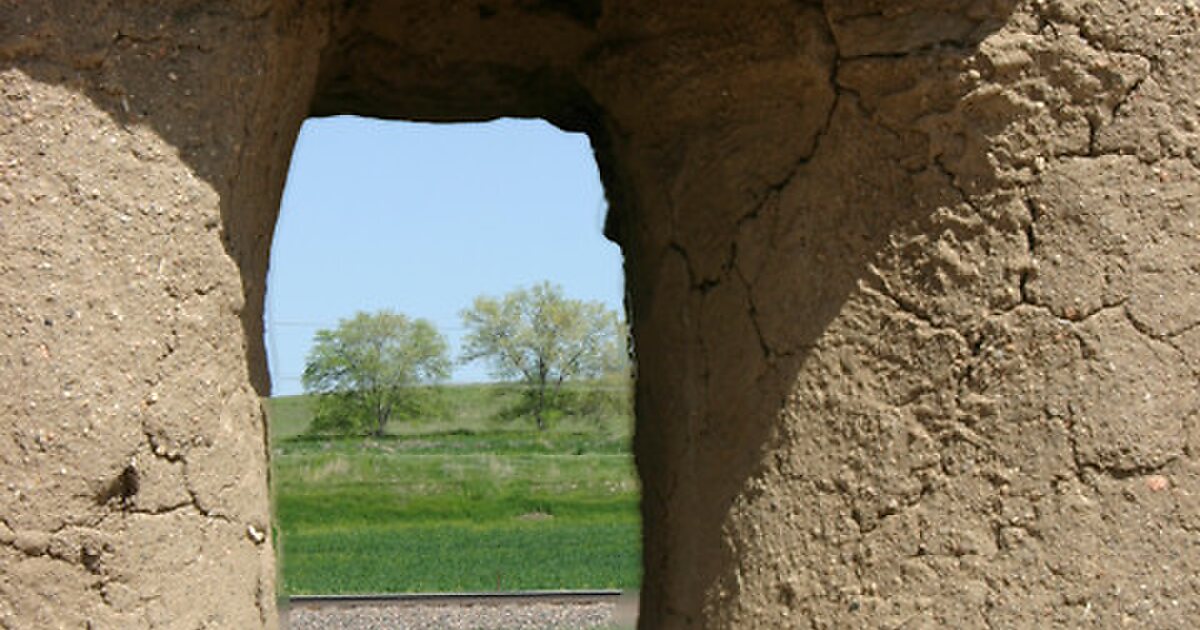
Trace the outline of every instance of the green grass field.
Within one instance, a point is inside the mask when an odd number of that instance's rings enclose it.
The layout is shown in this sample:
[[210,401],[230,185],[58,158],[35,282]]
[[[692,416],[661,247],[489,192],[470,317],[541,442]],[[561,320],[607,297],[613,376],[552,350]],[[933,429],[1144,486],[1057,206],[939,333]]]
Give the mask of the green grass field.
[[537,432],[525,421],[499,419],[500,412],[516,395],[493,386],[459,386],[444,389],[451,413],[435,421],[395,423],[384,438],[327,438],[305,435],[312,408],[304,397],[275,398],[269,401],[277,529],[281,539],[282,591],[291,594],[603,588],[637,589],[640,581],[640,519],[637,508],[639,492],[629,448],[629,416],[562,420],[546,432]]

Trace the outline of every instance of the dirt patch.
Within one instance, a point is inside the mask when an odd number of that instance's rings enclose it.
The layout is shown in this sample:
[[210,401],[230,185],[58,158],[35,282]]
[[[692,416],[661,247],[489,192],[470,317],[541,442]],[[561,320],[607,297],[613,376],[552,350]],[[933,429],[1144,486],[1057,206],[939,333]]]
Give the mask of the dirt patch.
[[517,517],[518,520],[536,522],[550,520],[555,517],[551,514],[536,511],[523,514]]

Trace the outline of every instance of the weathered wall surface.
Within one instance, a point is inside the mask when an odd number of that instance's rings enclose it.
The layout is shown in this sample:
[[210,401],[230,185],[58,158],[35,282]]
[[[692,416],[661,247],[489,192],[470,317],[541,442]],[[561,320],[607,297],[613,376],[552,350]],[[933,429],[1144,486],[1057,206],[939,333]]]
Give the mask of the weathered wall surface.
[[271,214],[244,211],[276,204],[292,138],[305,113],[311,72],[301,74],[306,53],[281,36],[283,15],[264,14],[265,8],[164,3],[120,9],[90,2],[0,3],[0,357],[0,628],[258,627],[275,625],[275,586],[263,428],[258,395],[264,380],[258,316]]
[[0,627],[250,627],[275,624],[263,424],[256,397],[266,391],[259,325],[269,239],[292,141],[305,114],[350,113],[428,120],[476,120],[502,115],[538,116],[591,134],[613,208],[608,230],[626,252],[630,307],[639,358],[637,459],[645,488],[643,627],[975,627],[1114,626],[1183,627],[1200,615],[1196,443],[1200,413],[1200,204],[1197,200],[1200,13],[1190,2],[940,0],[791,2],[382,1],[358,3],[196,2],[104,8],[66,1],[0,4],[0,383]]
[[[838,97],[819,147],[735,230],[721,283],[691,290],[692,317],[713,317],[708,305],[729,295],[719,318],[748,313],[766,359],[730,365],[732,323],[698,327],[712,403],[699,417],[723,433],[696,465],[700,470],[743,435],[737,427],[770,381],[787,400],[762,410],[764,442],[744,441],[738,455],[758,446],[750,474],[712,510],[723,517],[718,544],[726,558],[704,584],[703,620],[724,627],[770,627],[786,618],[813,627],[1175,627],[1200,617],[1196,554],[1190,552],[1197,513],[1197,324],[1200,205],[1196,176],[1197,12],[1184,3],[1046,2],[990,7],[995,22],[978,45],[951,33],[970,11],[939,14],[912,3],[915,12],[872,14],[865,3],[826,3],[839,56],[834,80]],[[740,400],[716,384],[739,384]]]

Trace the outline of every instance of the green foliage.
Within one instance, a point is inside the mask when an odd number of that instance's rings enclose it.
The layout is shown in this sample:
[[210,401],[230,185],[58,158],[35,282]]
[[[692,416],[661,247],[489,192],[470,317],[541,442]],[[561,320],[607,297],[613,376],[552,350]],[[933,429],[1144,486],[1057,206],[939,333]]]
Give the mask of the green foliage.
[[335,330],[317,330],[303,376],[305,391],[317,395],[311,431],[323,433],[382,435],[392,417],[410,417],[428,412],[434,401],[422,399],[425,390],[414,385],[441,381],[449,375],[450,367],[445,340],[427,320],[411,320],[400,313],[384,310],[373,314],[358,312],[353,319],[342,319]]
[[300,395],[272,397],[266,400],[265,405],[268,416],[271,443],[275,443],[304,434],[309,428],[312,421],[314,397]]
[[631,412],[631,392],[627,386],[595,386],[583,388],[569,388],[562,391],[569,398],[562,404],[571,414],[586,418],[598,419],[616,416],[629,416]]
[[275,445],[272,460],[282,554],[283,588],[289,593],[340,593],[579,588],[637,588],[640,574],[638,487],[628,440],[594,428],[589,431],[424,432],[369,440],[294,438]]
[[579,386],[574,384],[555,388],[548,388],[543,397],[539,399],[539,391],[533,388],[523,387],[516,389],[519,393],[515,400],[499,410],[496,416],[499,421],[506,422],[535,418],[540,409],[542,419],[539,426],[556,426],[568,419],[577,419],[599,426],[616,417],[630,417],[629,387],[611,386],[600,386],[590,383]]
[[307,535],[288,538],[283,585],[288,594],[341,594],[395,592],[435,592],[618,588],[635,589],[639,586],[640,555],[637,543],[639,532],[636,517],[593,521],[561,521],[552,525],[514,520],[480,526],[467,523],[380,523],[349,532],[341,529],[313,531]]
[[544,430],[551,416],[562,414],[564,401],[563,383],[580,379],[593,379],[615,374],[628,375],[627,357],[624,348],[625,336],[616,314],[600,303],[566,299],[560,287],[545,282],[526,289],[518,289],[499,299],[483,296],[476,298],[472,307],[460,313],[466,332],[462,361],[486,360],[494,377],[521,382],[528,387],[528,397],[518,415],[528,412],[534,418],[538,428]]
[[[628,439],[632,429],[632,413],[629,384],[623,381],[585,381],[564,385],[562,391],[566,401],[556,420],[549,425],[556,431],[523,434],[520,427],[533,425],[526,402],[527,388],[519,384],[494,383],[488,384],[455,384],[436,386],[414,386],[410,395],[420,400],[419,411],[410,415],[394,416],[383,436],[374,436],[378,440],[417,434],[456,435],[461,437],[455,444],[462,444],[465,440],[486,450],[494,447],[491,436],[500,436],[506,441],[514,436],[556,443],[562,435],[581,433],[610,436],[615,439]],[[288,440],[306,433],[304,440],[325,443],[332,434],[313,429],[313,414],[319,397],[300,395],[270,398],[267,402],[273,444],[293,446]]]

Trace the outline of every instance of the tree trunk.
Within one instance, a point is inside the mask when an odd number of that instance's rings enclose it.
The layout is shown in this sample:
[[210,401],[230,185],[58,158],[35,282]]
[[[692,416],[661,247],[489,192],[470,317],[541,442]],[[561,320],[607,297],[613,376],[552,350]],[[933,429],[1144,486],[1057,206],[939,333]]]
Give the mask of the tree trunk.
[[536,425],[539,431],[544,431],[546,427],[545,421],[543,415],[545,396],[545,385],[543,382],[538,389],[534,409],[534,413]]
[[377,421],[374,436],[378,438],[383,438],[387,422],[390,416],[391,409],[390,405],[384,405],[376,404],[376,415]]
[[538,369],[537,394],[535,402],[534,413],[536,424],[539,431],[546,431],[546,425],[543,414],[545,403],[545,393],[547,385],[547,368],[543,360],[539,357],[538,362]]

